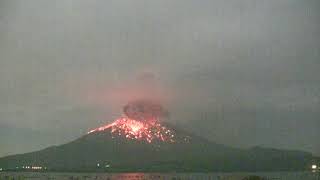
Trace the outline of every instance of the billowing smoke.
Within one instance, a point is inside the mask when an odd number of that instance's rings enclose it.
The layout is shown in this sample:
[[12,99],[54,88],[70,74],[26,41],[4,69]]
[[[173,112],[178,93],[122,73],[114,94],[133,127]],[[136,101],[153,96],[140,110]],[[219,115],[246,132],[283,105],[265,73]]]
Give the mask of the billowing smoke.
[[158,120],[161,118],[169,117],[168,116],[168,111],[165,109],[164,109],[162,105],[156,102],[151,101],[151,100],[140,99],[132,102],[130,102],[123,107],[123,111],[125,115],[131,119],[133,119],[141,121],[154,120]]
[[142,140],[150,143],[154,140],[170,142],[171,143],[175,142],[175,135],[173,131],[166,127],[162,125],[161,119],[168,117],[168,110],[164,108],[162,104],[158,95],[157,90],[155,75],[149,72],[145,73],[138,77],[137,86],[140,93],[138,93],[129,100],[127,104],[123,106],[123,115],[111,123],[89,131],[88,134],[97,132],[102,131],[110,130],[112,136],[123,136],[128,139]]
[[159,119],[168,117],[168,110],[164,108],[162,104],[158,101],[156,97],[152,97],[152,95],[156,96],[156,90],[157,92],[156,85],[156,77],[153,73],[149,72],[145,72],[138,77],[138,85],[143,89],[144,93],[144,95],[130,101],[123,107],[123,112],[128,118],[141,121],[155,120],[159,120]]

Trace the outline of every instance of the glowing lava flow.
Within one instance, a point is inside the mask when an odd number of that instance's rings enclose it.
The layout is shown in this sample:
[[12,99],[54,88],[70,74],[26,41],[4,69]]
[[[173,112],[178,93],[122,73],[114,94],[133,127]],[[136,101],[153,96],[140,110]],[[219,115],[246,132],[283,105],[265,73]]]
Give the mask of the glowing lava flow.
[[139,121],[127,118],[128,117],[121,117],[112,123],[92,130],[88,132],[88,134],[96,132],[103,131],[107,129],[111,129],[111,134],[116,135],[123,136],[129,139],[144,140],[150,143],[154,140],[166,141],[170,142],[174,142],[174,135],[172,131],[165,127],[160,124],[157,120]]

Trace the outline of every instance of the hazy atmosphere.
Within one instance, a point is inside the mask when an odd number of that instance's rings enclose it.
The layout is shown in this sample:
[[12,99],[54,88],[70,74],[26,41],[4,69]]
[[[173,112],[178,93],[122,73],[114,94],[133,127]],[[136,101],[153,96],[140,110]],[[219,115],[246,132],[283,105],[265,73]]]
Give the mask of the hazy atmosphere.
[[155,74],[159,94],[170,114],[167,121],[218,143],[244,148],[258,146],[301,150],[320,155],[320,7],[319,0],[302,1],[294,0],[272,0],[268,1],[238,0],[163,0],[159,1],[141,0],[110,0],[104,1],[70,0],[66,1],[36,0],[0,0],[0,157],[11,154],[28,152],[68,142],[81,136],[91,129],[112,121],[122,113],[122,108],[132,96],[132,90],[137,89],[139,76],[146,72]]

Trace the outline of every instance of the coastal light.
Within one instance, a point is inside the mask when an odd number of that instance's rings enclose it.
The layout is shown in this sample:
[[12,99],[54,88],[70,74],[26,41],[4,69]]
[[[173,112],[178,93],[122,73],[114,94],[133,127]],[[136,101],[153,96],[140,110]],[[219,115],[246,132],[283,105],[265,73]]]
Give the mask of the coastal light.
[[317,169],[317,165],[313,164],[315,165],[313,165],[310,167],[314,170]]
[[31,169],[35,170],[39,170],[43,168],[40,166],[31,166]]

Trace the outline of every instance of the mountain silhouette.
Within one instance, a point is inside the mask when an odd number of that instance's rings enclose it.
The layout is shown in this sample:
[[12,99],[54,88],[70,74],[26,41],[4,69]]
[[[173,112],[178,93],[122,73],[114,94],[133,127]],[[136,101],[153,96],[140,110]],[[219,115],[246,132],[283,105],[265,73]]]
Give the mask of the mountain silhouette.
[[58,146],[53,146],[39,151],[0,158],[0,167],[4,170],[30,170],[25,167],[43,167],[42,170],[53,171],[98,171],[121,172],[139,171],[148,172],[202,172],[217,171],[221,172],[232,171],[300,171],[308,169],[313,162],[320,159],[315,157],[310,153],[300,151],[284,150],[256,147],[249,149],[242,149],[230,147],[212,142],[206,139],[175,127],[166,123],[168,128],[175,132],[175,142],[155,140],[150,143],[142,140],[133,139],[129,139],[124,136],[114,136],[110,128],[85,135],[69,143]]

